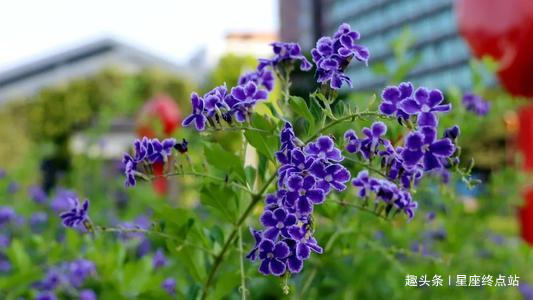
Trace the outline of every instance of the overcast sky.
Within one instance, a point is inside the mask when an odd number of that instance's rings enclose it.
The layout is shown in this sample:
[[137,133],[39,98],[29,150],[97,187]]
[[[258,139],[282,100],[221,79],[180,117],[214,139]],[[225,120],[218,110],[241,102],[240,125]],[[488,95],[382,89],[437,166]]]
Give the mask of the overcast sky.
[[0,5],[0,71],[4,70],[85,41],[94,40],[101,37],[114,37],[135,46],[179,63],[185,62],[192,54],[203,46],[207,46],[211,50],[220,46],[225,33],[232,31],[276,31],[278,27],[277,0],[99,0],[82,1],[74,0],[17,0],[15,1],[3,1]]

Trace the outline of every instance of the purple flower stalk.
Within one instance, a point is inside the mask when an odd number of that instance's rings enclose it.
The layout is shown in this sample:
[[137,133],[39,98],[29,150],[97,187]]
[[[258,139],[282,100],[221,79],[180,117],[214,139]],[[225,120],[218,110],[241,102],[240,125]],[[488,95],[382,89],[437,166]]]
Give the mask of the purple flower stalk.
[[46,202],[47,200],[47,196],[43,189],[39,186],[35,185],[33,186],[32,186],[28,189],[28,193],[32,200],[37,203],[40,204],[42,204]]
[[286,42],[277,42],[272,44],[274,55],[273,59],[261,59],[257,70],[263,70],[267,66],[277,67],[281,64],[287,62],[292,63],[300,61],[300,69],[303,71],[307,71],[311,69],[312,65],[302,53],[300,45],[296,43]]
[[68,278],[71,284],[75,287],[80,287],[84,283],[86,279],[92,275],[96,274],[96,268],[93,262],[85,259],[78,259],[67,264]]
[[480,116],[483,116],[487,114],[490,110],[490,103],[486,101],[480,96],[476,95],[472,93],[465,93],[462,100],[462,103],[466,109],[466,110],[474,113]]
[[340,89],[343,83],[353,86],[350,78],[343,73],[353,57],[354,58],[366,64],[370,56],[367,48],[354,43],[361,37],[357,31],[352,31],[350,25],[343,23],[333,37],[323,37],[318,40],[316,44],[316,48],[313,48],[311,52],[313,60],[317,66],[316,76],[318,83],[328,83],[332,89]]
[[269,92],[273,90],[275,81],[275,78],[271,70],[265,68],[259,69],[255,71],[246,73],[241,76],[238,81],[239,86],[244,86],[249,82],[253,82],[256,86],[260,87],[264,87]]
[[205,106],[204,99],[199,96],[198,94],[193,92],[191,95],[192,114],[183,120],[182,124],[184,127],[188,127],[194,122],[195,127],[199,131],[204,131],[207,120],[206,116],[204,114],[204,108]]

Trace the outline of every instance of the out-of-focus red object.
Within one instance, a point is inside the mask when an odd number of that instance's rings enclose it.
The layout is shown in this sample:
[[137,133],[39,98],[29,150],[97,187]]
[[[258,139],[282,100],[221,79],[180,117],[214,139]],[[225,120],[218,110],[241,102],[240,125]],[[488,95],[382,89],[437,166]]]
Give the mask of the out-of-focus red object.
[[[164,136],[169,136],[181,125],[181,118],[180,111],[177,104],[171,97],[164,95],[159,95],[150,100],[142,107],[138,117],[137,126],[137,133],[140,137],[145,136],[149,137]],[[159,130],[163,132],[157,132]]]
[[455,6],[459,27],[461,34],[467,41],[474,55],[479,58],[488,55],[496,59],[500,65],[498,75],[502,83],[511,94],[529,97],[533,97],[533,0],[455,0]]
[[[164,95],[160,95],[151,99],[142,107],[137,120],[137,134],[139,137],[143,137],[156,138],[154,137],[164,138],[169,136],[181,125],[181,118],[180,111],[177,104],[171,97]],[[155,163],[152,165],[153,173],[156,177],[153,181],[153,189],[160,195],[166,194],[168,188],[168,184],[166,178],[162,177],[164,170],[164,163]]]
[[522,152],[523,156],[523,166],[524,170],[529,172],[533,171],[533,105],[531,105],[521,109],[519,112],[519,119],[518,144],[518,149]]
[[[519,129],[517,138],[518,146],[523,155],[523,169],[527,172],[533,172],[533,105],[520,109],[519,116]],[[524,198],[525,200],[525,205],[519,209],[519,213],[522,237],[527,242],[533,247],[533,187],[529,186],[526,190]]]
[[533,246],[533,188],[528,188],[525,193],[526,204],[520,208],[519,213],[521,225],[521,234],[523,239],[528,243]]

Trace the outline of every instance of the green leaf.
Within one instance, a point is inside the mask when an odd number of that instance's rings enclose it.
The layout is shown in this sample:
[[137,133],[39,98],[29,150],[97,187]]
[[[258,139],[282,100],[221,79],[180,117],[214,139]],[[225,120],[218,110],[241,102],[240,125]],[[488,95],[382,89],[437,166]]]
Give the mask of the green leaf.
[[227,221],[231,223],[235,221],[237,214],[237,208],[235,204],[234,198],[236,197],[235,192],[230,188],[226,186],[222,186],[214,184],[210,184],[205,186],[201,189],[201,203],[214,209],[221,216]]
[[266,135],[258,131],[252,130],[245,130],[244,134],[246,139],[248,143],[254,147],[258,152],[266,157],[270,160],[274,160],[274,154],[277,148],[277,143],[278,139],[274,136],[270,135]]
[[251,166],[247,166],[246,168],[245,166],[245,171],[247,182],[249,186],[253,187],[255,182],[256,177],[256,173],[257,173],[255,168]]
[[292,110],[298,115],[302,117],[307,121],[308,121],[311,126],[313,125],[315,120],[314,117],[306,103],[306,102],[303,98],[296,96],[291,96],[289,102]]
[[204,151],[208,164],[221,171],[225,172],[229,175],[235,174],[238,179],[243,183],[245,182],[245,174],[242,161],[239,157],[232,153],[226,150],[219,144],[205,144]]

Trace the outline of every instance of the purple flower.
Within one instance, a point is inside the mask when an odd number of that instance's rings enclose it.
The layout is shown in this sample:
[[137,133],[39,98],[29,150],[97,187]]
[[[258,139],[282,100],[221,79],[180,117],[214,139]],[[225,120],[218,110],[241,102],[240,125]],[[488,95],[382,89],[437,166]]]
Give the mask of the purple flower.
[[204,99],[206,115],[207,117],[211,117],[223,109],[228,109],[227,105],[225,101],[226,97],[228,97],[227,88],[225,84],[220,86],[216,87],[204,95],[203,99]]
[[18,191],[20,187],[19,184],[13,181],[8,184],[7,191],[8,194],[14,194]]
[[183,120],[182,125],[185,127],[189,127],[193,121],[195,124],[195,126],[198,131],[203,131],[205,128],[205,123],[207,122],[207,118],[204,114],[204,99],[200,97],[197,93],[193,92],[191,95],[192,114]]
[[167,264],[167,260],[162,249],[158,249],[155,254],[152,261],[153,268],[156,269],[164,267]]
[[67,189],[61,188],[59,188],[56,193],[55,197],[52,200],[50,204],[51,208],[57,213],[68,210],[71,208],[71,203],[70,199],[78,198],[75,192]]
[[387,126],[382,122],[374,122],[370,128],[365,127],[362,131],[366,138],[361,141],[361,151],[363,155],[366,159],[370,159],[377,153],[379,145],[385,145],[386,140],[381,137],[387,133]]
[[12,267],[11,263],[8,258],[7,256],[0,252],[0,273],[5,273],[10,271]]
[[36,212],[31,215],[29,222],[32,231],[36,232],[40,232],[44,229],[43,226],[47,223],[48,219],[48,215],[44,212]]
[[32,186],[28,189],[28,193],[32,200],[37,203],[40,204],[42,204],[46,202],[47,198],[47,196],[43,189],[39,186],[35,185],[33,186]]
[[264,69],[267,66],[271,66],[276,67],[280,64],[286,62],[291,62],[300,61],[300,69],[303,71],[307,71],[313,68],[311,64],[301,52],[301,48],[298,43],[282,42],[271,43],[275,56],[271,59],[261,59],[258,68],[260,70]]
[[249,82],[255,83],[258,87],[263,86],[268,92],[272,91],[275,83],[275,78],[271,70],[265,68],[259,69],[255,71],[246,73],[239,78],[238,85],[243,86]]
[[1,168],[0,169],[0,179],[2,179],[6,176],[6,172],[5,169]]
[[334,39],[340,41],[340,46],[335,46],[338,47],[337,53],[344,58],[348,58],[354,56],[358,60],[364,62],[367,64],[370,54],[367,48],[356,44],[354,42],[360,39],[360,34],[356,31],[352,31],[349,24],[343,23],[345,24],[340,25],[337,32],[333,35]]
[[8,206],[1,206],[0,209],[0,226],[4,225],[4,224],[8,223],[16,218],[16,214],[13,208],[12,208]]
[[345,132],[344,137],[346,144],[346,150],[350,153],[355,153],[359,152],[361,145],[361,141],[357,136],[354,130],[350,129]]
[[304,149],[306,153],[313,157],[317,159],[324,160],[330,160],[336,162],[341,162],[344,158],[341,153],[339,149],[335,147],[335,145],[333,141],[330,137],[326,136],[321,136],[313,143],[309,143]]
[[422,160],[425,172],[437,168],[441,168],[442,164],[439,158],[449,157],[455,152],[455,147],[449,138],[445,138],[440,140],[436,140],[436,130],[432,127],[422,127],[419,132],[414,132],[408,135],[406,139],[405,147],[401,154],[404,164],[407,168],[415,166]]
[[311,52],[313,60],[317,66],[316,78],[319,83],[326,83],[329,81],[331,89],[340,89],[343,83],[352,85],[350,78],[343,73],[353,56],[360,61],[367,63],[369,56],[368,48],[353,43],[361,37],[358,32],[352,30],[348,24],[342,24],[332,38],[330,37],[323,37],[318,40],[316,44],[316,48],[313,48]]
[[296,240],[296,257],[301,260],[305,260],[309,258],[311,251],[319,254],[323,254],[323,249],[317,243],[316,239],[310,235],[308,231],[303,227],[294,226],[289,229],[289,233],[292,239]]
[[60,215],[62,222],[64,226],[73,228],[81,224],[84,224],[85,221],[88,220],[88,215],[89,201],[85,200],[81,206],[77,198],[71,198],[71,203],[72,201],[73,206],[69,211],[65,212]]
[[289,122],[286,122],[283,128],[280,133],[280,150],[276,153],[276,157],[278,161],[282,164],[289,164],[291,161],[291,151],[296,147],[296,143],[297,139],[294,133],[292,126]]
[[259,89],[255,83],[250,81],[245,84],[245,85],[232,88],[231,93],[231,97],[228,97],[226,101],[231,109],[230,113],[235,116],[237,121],[241,123],[245,121],[247,116],[251,113],[251,110],[255,105],[258,101],[267,99],[268,94],[265,90]]
[[74,287],[78,287],[82,285],[88,277],[96,273],[96,268],[93,262],[85,259],[78,259],[67,264],[68,278],[70,282]]
[[409,117],[409,115],[399,107],[399,103],[403,100],[409,98],[410,100],[413,92],[413,85],[409,82],[403,82],[396,86],[389,86],[384,89],[381,95],[383,101],[379,107],[380,111],[384,114],[389,116],[394,115],[400,119],[407,120]]
[[285,273],[286,267],[284,260],[289,256],[290,250],[286,243],[282,241],[276,242],[266,239],[264,239],[259,245],[259,257],[262,261],[258,270],[265,275],[272,274],[276,276],[280,276]]
[[262,224],[266,228],[263,234],[263,237],[274,241],[277,239],[280,234],[288,239],[289,236],[287,230],[290,227],[296,224],[297,220],[295,215],[289,213],[283,208],[278,208],[272,212],[268,210],[264,212],[260,219]]
[[286,200],[288,205],[295,208],[298,213],[305,215],[311,213],[313,209],[313,205],[323,203],[325,199],[324,191],[321,189],[315,188],[315,178],[312,176],[307,176],[304,178],[299,175],[291,175],[287,181],[287,185],[289,190],[286,195]]
[[533,300],[533,285],[532,285],[525,283],[521,283],[519,286],[519,290],[524,300]]
[[259,248],[259,244],[260,244],[263,238],[262,236],[262,232],[260,231],[258,231],[252,228],[250,228],[250,232],[251,232],[254,238],[255,242],[255,244],[251,251],[246,255],[246,258],[252,261],[255,261],[257,257],[257,253]]
[[455,125],[451,127],[446,129],[445,129],[443,137],[445,138],[449,138],[450,140],[455,141],[460,134],[460,129],[458,125]]
[[278,186],[282,186],[284,182],[286,177],[294,173],[300,173],[309,170],[314,161],[314,159],[310,157],[306,157],[304,153],[298,148],[294,148],[296,149],[292,149],[290,156],[290,163],[281,166],[278,170],[279,177],[278,178]]
[[361,198],[365,198],[369,196],[370,192],[374,191],[376,190],[376,186],[379,184],[377,180],[369,177],[369,174],[367,170],[363,170],[358,173],[357,177],[352,180],[352,183],[354,186],[359,188],[358,196]]
[[151,163],[162,162],[166,162],[168,157],[171,155],[173,149],[176,144],[176,140],[172,138],[167,138],[161,142],[157,139],[153,139],[149,142],[147,150],[147,160]]
[[49,291],[43,291],[45,292],[41,292],[36,296],[35,300],[57,300],[57,298],[53,292]]
[[176,282],[174,278],[168,277],[170,278],[166,278],[162,283],[162,287],[169,295],[174,296],[176,292]]
[[349,181],[350,177],[351,177],[349,171],[340,164],[332,164],[327,166],[321,161],[317,161],[312,165],[311,169],[311,173],[316,176],[317,180],[316,186],[321,189],[327,194],[332,187],[338,191],[343,191],[346,187],[345,182]]
[[50,291],[55,289],[58,285],[62,283],[65,279],[63,275],[57,268],[52,268],[48,270],[44,279],[36,284],[37,287],[42,290],[46,291]]
[[285,202],[287,190],[283,189],[279,189],[275,194],[268,194],[265,198],[265,209],[273,211],[280,207],[286,207]]
[[416,90],[414,94],[414,98],[410,98],[403,100],[399,103],[399,107],[405,112],[410,115],[417,115],[418,125],[421,126],[429,126],[436,127],[438,123],[436,112],[447,112],[451,110],[451,104],[440,105],[444,99],[442,92],[440,90],[436,89],[430,91],[422,87]]
[[9,247],[11,241],[8,235],[0,234],[0,249],[3,249]]
[[86,289],[81,291],[79,296],[79,300],[97,300],[97,297],[94,291],[89,289]]
[[481,97],[472,93],[465,93],[462,100],[462,104],[463,104],[467,111],[470,111],[478,115],[482,116],[487,115],[490,109],[490,103],[486,101]]

